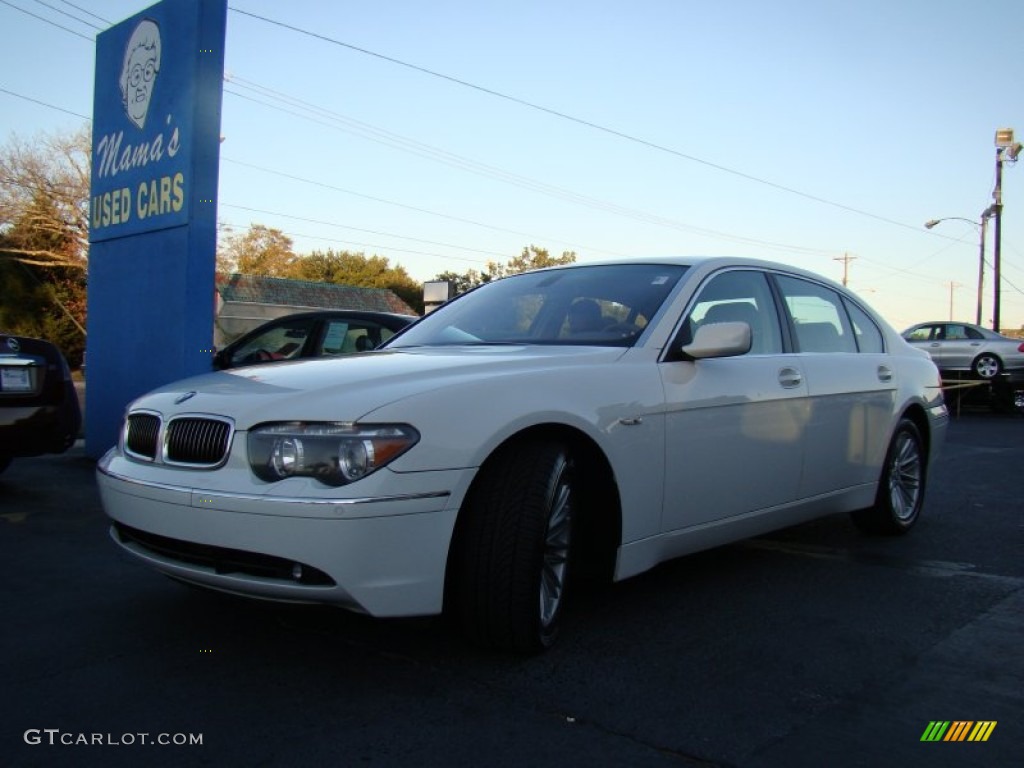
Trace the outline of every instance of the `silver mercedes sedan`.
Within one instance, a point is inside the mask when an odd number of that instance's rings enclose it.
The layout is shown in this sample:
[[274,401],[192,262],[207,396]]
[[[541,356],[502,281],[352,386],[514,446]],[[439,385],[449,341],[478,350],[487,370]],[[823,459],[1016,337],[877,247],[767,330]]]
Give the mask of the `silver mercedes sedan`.
[[992,379],[1003,373],[1024,370],[1024,340],[1011,338],[979,326],[961,322],[931,321],[913,326],[902,333],[903,337],[913,345],[928,352],[941,371],[968,372],[980,379]]
[[910,346],[859,298],[833,282],[785,265],[746,260],[677,258],[574,265],[525,273],[490,282],[449,302],[370,353],[231,369],[169,384],[129,404],[120,441],[98,463],[98,484],[116,543],[137,560],[177,580],[225,592],[281,601],[328,603],[380,617],[448,613],[475,642],[518,652],[538,652],[554,643],[576,576],[623,580],[673,558],[827,515],[851,512],[854,524],[870,533],[906,534],[922,515],[929,468],[943,440],[947,419],[938,370],[926,354]]

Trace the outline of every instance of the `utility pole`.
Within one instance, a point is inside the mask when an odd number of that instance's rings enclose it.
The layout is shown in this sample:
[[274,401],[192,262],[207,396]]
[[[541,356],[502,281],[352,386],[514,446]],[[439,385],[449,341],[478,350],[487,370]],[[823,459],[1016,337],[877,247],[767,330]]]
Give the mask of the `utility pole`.
[[843,272],[842,285],[847,288],[848,282],[848,277],[849,263],[858,257],[846,253],[841,257],[833,257],[833,260],[843,262]]
[[977,294],[976,325],[981,326],[983,321],[983,302],[984,284],[986,231],[988,219],[995,215],[995,204],[987,208],[981,213],[979,225],[980,231],[979,262],[977,289]]
[[1003,147],[997,147],[996,154],[996,175],[995,188],[993,193],[994,203],[994,249],[993,268],[994,278],[993,325],[993,330],[998,333],[1000,328],[1001,292],[1001,223],[1002,205],[1001,196],[1003,157]]
[[1016,162],[1022,149],[1021,143],[1015,142],[1013,129],[997,129],[995,136],[996,156],[996,179],[993,193],[994,225],[994,257],[993,261],[994,283],[993,320],[993,330],[998,332],[1000,328],[1001,292],[1001,256],[1002,172],[1004,160],[1008,160],[1012,163]]
[[996,206],[993,204],[986,209],[981,214],[979,223],[962,217],[948,217],[930,220],[924,224],[926,229],[931,229],[941,222],[954,219],[971,223],[978,227],[980,234],[977,297],[976,324],[980,326],[982,322],[984,279],[986,234],[987,220],[995,215]]

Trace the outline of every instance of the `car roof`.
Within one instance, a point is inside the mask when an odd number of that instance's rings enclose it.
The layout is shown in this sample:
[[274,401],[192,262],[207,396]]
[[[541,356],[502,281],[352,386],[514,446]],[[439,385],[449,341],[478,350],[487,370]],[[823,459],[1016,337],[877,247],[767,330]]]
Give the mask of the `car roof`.
[[956,325],[960,325],[978,328],[982,327],[970,322],[954,320],[929,320],[916,323],[912,327],[942,324],[946,325],[951,324]]
[[264,324],[278,320],[314,317],[324,318],[329,317],[366,319],[378,319],[382,318],[401,319],[412,321],[418,319],[418,315],[410,315],[372,310],[337,310],[323,309],[294,312],[267,319]]
[[971,328],[981,333],[986,337],[992,340],[1001,339],[1008,339],[1012,340],[1012,338],[991,329],[970,322],[957,320],[931,320],[919,322],[907,328],[900,334],[906,334],[922,327],[940,325],[953,325]]
[[751,267],[782,271],[806,276],[816,280],[822,280],[832,283],[830,279],[818,273],[785,263],[754,258],[740,257],[708,256],[692,255],[690,256],[661,256],[606,259],[574,263],[543,268],[547,270],[567,269],[577,267],[631,265],[660,265],[681,266],[693,268],[702,267],[709,270],[728,267]]
[[718,269],[731,268],[735,267],[761,269],[787,273],[828,285],[847,296],[863,301],[856,292],[821,274],[785,263],[744,257],[701,256],[667,256],[623,258],[580,262],[543,268],[533,271],[543,271],[600,266],[639,265],[655,265],[678,266],[696,269],[708,274]]

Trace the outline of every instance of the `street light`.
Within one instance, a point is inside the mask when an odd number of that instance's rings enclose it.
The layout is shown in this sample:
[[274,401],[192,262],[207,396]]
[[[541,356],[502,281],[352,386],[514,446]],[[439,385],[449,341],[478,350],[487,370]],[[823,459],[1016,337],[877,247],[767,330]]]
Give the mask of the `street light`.
[[994,227],[994,258],[993,262],[994,280],[993,329],[998,332],[1000,328],[1001,273],[1001,223],[1002,201],[1001,195],[1002,177],[1002,171],[1004,160],[1008,160],[1012,163],[1016,162],[1022,149],[1022,144],[1014,142],[1014,129],[997,129],[995,136],[996,158],[996,181],[993,193],[995,222]]
[[977,295],[976,324],[980,326],[982,322],[982,313],[984,282],[985,248],[987,220],[995,214],[995,205],[985,209],[981,214],[979,222],[963,217],[947,217],[930,220],[924,224],[925,228],[931,229],[943,221],[954,220],[964,221],[978,227],[980,232],[979,261]]

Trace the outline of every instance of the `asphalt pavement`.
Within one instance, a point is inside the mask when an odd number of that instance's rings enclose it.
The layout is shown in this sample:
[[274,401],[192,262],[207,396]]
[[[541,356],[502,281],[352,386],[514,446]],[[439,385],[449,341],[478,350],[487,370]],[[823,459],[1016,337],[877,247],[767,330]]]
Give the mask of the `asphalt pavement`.
[[[97,765],[208,766],[524,766],[611,765],[634,766],[1017,766],[1024,751],[1024,507],[1018,487],[1024,417],[961,413],[932,476],[923,518],[909,537],[865,538],[841,515],[675,561],[622,584],[573,596],[560,645],[541,657],[519,658],[481,652],[450,633],[441,619],[376,620],[333,609],[280,605],[213,595],[174,583],[123,557],[109,539],[90,461],[79,444],[65,455],[15,461],[0,478],[0,551],[4,596],[0,660],[0,762],[5,766]],[[993,723],[985,741],[921,741],[947,721],[949,735],[962,723]]]

